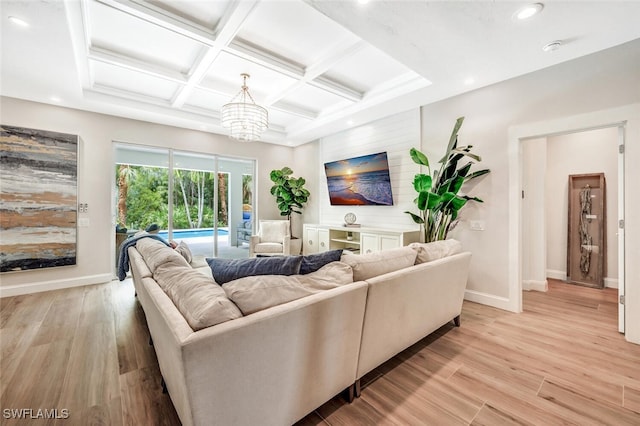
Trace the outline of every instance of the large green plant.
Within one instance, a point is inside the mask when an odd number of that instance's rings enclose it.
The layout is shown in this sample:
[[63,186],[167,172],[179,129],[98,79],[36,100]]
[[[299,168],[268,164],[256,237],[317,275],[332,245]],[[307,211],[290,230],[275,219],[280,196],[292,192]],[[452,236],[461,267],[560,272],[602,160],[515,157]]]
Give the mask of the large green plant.
[[[432,172],[428,158],[425,154],[414,148],[410,149],[410,156],[414,162],[427,168],[427,174],[421,173],[415,175],[413,185],[418,194],[414,201],[418,208],[419,214],[406,211],[416,223],[422,225],[424,232],[424,241],[428,242],[446,239],[449,231],[455,223],[460,210],[469,201],[483,202],[478,198],[460,194],[459,191],[464,183],[490,172],[489,168],[469,173],[474,162],[480,162],[481,158],[477,155],[471,153],[472,145],[457,147],[458,132],[465,118],[460,116],[457,120],[451,135],[445,154],[439,162],[440,168]],[[458,167],[458,163],[466,157],[472,159]]]
[[310,194],[308,190],[304,188],[306,181],[303,177],[296,178],[292,176],[293,172],[289,167],[284,167],[279,170],[272,170],[270,174],[270,178],[274,183],[270,190],[271,194],[275,196],[280,215],[287,217],[290,223],[290,234],[292,229],[291,222],[292,213],[301,214],[301,210],[307,201]]

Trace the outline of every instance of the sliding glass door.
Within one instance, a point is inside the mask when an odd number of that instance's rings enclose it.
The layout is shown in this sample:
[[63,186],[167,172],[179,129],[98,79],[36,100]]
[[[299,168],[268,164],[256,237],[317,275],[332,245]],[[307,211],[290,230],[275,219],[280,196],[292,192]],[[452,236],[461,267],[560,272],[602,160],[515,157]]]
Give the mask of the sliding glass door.
[[116,250],[122,240],[141,230],[156,232],[166,240],[185,241],[195,257],[214,257],[241,258],[248,256],[248,240],[253,231],[253,177],[255,173],[255,161],[167,149],[151,148],[125,144],[115,144],[115,194]]

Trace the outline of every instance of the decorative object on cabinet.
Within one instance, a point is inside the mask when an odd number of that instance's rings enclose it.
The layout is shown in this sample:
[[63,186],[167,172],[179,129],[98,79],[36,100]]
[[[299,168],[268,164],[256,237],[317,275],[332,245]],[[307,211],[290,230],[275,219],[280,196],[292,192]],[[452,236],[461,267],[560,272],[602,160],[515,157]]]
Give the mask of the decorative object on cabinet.
[[77,229],[77,189],[78,135],[2,125],[0,133],[0,198],[2,222],[0,229],[1,252],[0,271],[4,272],[72,265],[76,265]]
[[270,173],[270,180],[275,183],[270,190],[271,194],[275,196],[280,215],[286,217],[290,225],[289,233],[293,239],[292,233],[291,222],[293,213],[302,214],[302,209],[310,196],[310,192],[304,188],[306,181],[303,177],[296,178],[292,176],[293,172],[289,167],[285,167],[279,170],[272,170]]
[[604,288],[604,277],[606,273],[606,189],[605,177],[603,173],[569,175],[568,184],[568,230],[567,253],[567,282],[597,288]]
[[[430,164],[426,155],[415,148],[411,148],[410,153],[411,157],[416,164],[427,167],[428,174],[419,173],[415,175],[413,183],[414,189],[418,192],[418,196],[415,200],[419,214],[406,211],[414,221],[422,226],[424,233],[424,242],[428,242],[447,239],[447,234],[457,224],[458,213],[468,200],[482,202],[480,198],[459,194],[460,189],[464,183],[490,172],[489,168],[469,173],[474,161],[479,163],[482,159],[477,155],[471,153],[472,145],[457,147],[458,132],[465,118],[460,116],[457,120],[451,135],[445,154],[439,162],[441,165],[439,170],[431,170]],[[458,168],[458,162],[466,156],[472,160]]]

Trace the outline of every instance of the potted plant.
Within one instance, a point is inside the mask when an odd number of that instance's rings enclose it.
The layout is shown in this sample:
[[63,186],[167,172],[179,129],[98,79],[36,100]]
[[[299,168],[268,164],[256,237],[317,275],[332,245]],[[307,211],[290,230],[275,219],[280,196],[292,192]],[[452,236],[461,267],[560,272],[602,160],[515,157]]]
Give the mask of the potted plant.
[[[415,175],[413,185],[418,194],[414,201],[420,213],[418,214],[406,211],[414,221],[422,226],[424,233],[424,242],[428,242],[446,239],[448,232],[456,225],[459,212],[468,201],[484,202],[480,199],[461,194],[460,189],[464,183],[489,173],[490,169],[484,169],[469,173],[474,162],[480,162],[481,158],[477,155],[471,153],[472,145],[457,147],[458,132],[464,120],[464,116],[457,119],[445,153],[440,162],[440,168],[432,171],[427,156],[415,148],[410,149],[410,156],[414,162],[427,168],[427,174],[419,173]],[[466,157],[472,160],[458,167],[458,162]]]
[[296,178],[292,176],[293,172],[289,167],[284,167],[279,170],[272,170],[270,174],[270,178],[274,184],[270,190],[271,194],[275,196],[280,215],[286,217],[290,223],[290,232],[292,240],[297,238],[293,236],[291,219],[293,213],[302,214],[301,210],[307,201],[310,194],[308,190],[304,188],[306,181],[303,177]]

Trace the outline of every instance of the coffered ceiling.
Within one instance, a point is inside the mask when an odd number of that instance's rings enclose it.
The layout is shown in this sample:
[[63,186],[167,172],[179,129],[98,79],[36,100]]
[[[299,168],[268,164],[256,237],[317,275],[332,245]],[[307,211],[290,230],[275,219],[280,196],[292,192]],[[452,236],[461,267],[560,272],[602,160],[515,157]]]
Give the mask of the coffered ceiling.
[[[224,134],[219,122],[220,108],[237,94],[242,83],[240,73],[250,73],[249,90],[256,102],[269,110],[270,127],[262,139],[267,142],[296,145],[367,121],[565,61],[640,37],[640,4],[633,2],[550,2],[539,16],[524,24],[511,19],[519,2],[482,2],[382,1],[361,5],[355,1],[249,0],[25,0],[21,1],[3,0],[0,4],[2,11],[2,95]],[[559,38],[566,46],[551,55],[542,51],[542,45]],[[13,25],[8,16],[24,19],[29,27]]]

